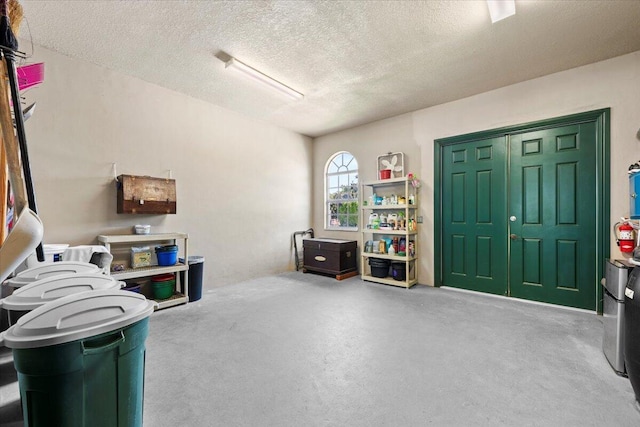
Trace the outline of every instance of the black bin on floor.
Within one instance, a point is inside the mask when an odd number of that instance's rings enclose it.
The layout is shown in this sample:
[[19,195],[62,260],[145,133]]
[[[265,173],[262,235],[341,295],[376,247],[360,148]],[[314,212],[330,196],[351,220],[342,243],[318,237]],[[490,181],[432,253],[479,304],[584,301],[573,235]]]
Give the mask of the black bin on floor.
[[[204,257],[200,256],[188,256],[188,262],[189,266],[188,275],[189,282],[188,286],[189,292],[189,302],[197,301],[201,298],[202,294],[203,279],[204,261]],[[183,287],[184,281],[184,272],[180,272],[180,281]],[[180,258],[180,262],[184,263],[184,258]]]
[[636,401],[640,404],[640,267],[636,267],[630,274],[625,291],[625,333],[624,356],[627,373],[635,394]]
[[388,259],[373,258],[369,258],[369,263],[371,270],[371,276],[379,278],[386,278],[389,274],[389,268],[391,263]]

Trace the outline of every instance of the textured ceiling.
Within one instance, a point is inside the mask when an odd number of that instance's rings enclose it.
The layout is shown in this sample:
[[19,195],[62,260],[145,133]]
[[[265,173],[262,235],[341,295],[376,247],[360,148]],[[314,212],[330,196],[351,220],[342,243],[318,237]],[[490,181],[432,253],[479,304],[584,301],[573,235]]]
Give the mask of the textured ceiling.
[[[50,1],[21,1],[29,27],[23,22],[20,36],[52,50],[148,81],[305,135],[316,136],[480,93],[507,85],[640,50],[640,1],[610,1],[516,1],[516,15],[492,25],[485,1]],[[219,58],[229,54],[305,94],[304,100],[294,101],[226,69]]]

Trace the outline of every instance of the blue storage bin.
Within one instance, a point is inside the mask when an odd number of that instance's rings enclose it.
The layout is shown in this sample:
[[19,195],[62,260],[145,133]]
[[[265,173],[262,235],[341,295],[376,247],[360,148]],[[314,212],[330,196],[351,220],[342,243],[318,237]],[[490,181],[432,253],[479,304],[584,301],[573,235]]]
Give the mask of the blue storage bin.
[[168,266],[175,265],[177,261],[178,249],[178,245],[168,245],[166,246],[156,246],[155,250],[159,266]]
[[634,173],[629,176],[630,196],[630,219],[640,219],[640,173]]

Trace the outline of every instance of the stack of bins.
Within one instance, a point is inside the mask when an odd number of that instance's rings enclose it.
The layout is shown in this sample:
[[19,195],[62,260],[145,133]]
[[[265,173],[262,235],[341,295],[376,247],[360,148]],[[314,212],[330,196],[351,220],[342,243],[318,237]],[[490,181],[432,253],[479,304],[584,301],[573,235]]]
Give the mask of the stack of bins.
[[38,280],[19,288],[6,298],[0,300],[0,306],[8,311],[9,324],[13,325],[17,323],[18,319],[27,313],[47,303],[66,296],[83,292],[102,290],[116,290],[121,288],[125,284],[109,276],[98,273],[72,273],[70,274],[61,274]]
[[43,263],[37,266],[30,268],[19,273],[13,278],[6,280],[5,285],[15,289],[36,281],[62,274],[83,273],[99,273],[100,269],[97,265],[85,262],[69,261],[61,261],[53,263]]
[[12,349],[19,387],[24,424],[31,426],[74,425],[108,426],[115,425],[142,426],[142,406],[144,374],[144,344],[148,329],[148,317],[153,311],[155,303],[147,301],[144,296],[119,290],[125,284],[103,273],[94,263],[64,262],[45,263],[20,273],[4,283],[13,289],[11,294],[0,302],[0,306],[7,310],[11,327],[0,335],[0,344]]
[[[36,281],[52,277],[57,275],[79,273],[99,273],[100,269],[98,266],[90,263],[71,261],[63,261],[59,262],[45,262],[28,269],[22,271],[12,278],[5,281],[2,285],[2,289],[0,293],[0,298],[5,298],[9,296],[18,289]],[[7,320],[8,314],[4,308],[0,307],[1,325],[0,333],[8,328],[9,324]]]

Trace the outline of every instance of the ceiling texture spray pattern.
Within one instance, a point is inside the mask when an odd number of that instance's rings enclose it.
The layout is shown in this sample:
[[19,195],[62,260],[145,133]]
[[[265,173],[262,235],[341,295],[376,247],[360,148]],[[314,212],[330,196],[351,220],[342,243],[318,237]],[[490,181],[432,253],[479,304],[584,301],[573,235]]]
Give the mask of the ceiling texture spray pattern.
[[[492,25],[486,1],[305,1],[21,1],[29,27],[23,24],[20,36],[37,45],[165,87],[237,112],[312,137],[481,93],[511,84],[640,50],[640,1],[516,1],[516,14]],[[228,70],[220,58],[232,56],[305,95],[303,100],[295,101]]]

